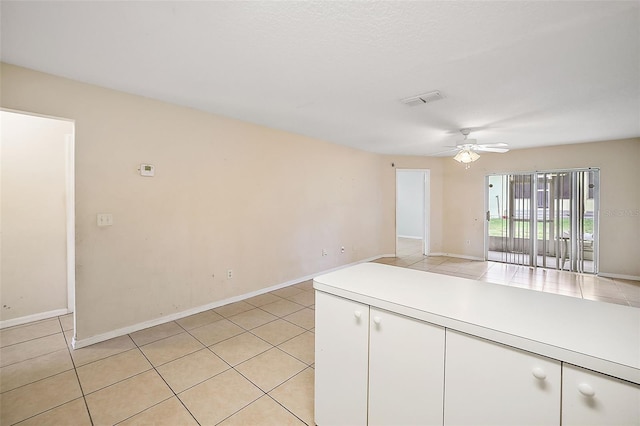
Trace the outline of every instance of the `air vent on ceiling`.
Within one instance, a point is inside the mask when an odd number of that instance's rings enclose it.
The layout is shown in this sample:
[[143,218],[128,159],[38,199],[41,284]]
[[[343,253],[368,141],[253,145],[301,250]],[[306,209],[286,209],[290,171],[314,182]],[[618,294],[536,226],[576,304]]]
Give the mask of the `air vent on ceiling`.
[[440,91],[433,91],[428,93],[427,93],[402,99],[401,98],[401,102],[409,106],[415,106],[420,105],[439,100],[444,98]]

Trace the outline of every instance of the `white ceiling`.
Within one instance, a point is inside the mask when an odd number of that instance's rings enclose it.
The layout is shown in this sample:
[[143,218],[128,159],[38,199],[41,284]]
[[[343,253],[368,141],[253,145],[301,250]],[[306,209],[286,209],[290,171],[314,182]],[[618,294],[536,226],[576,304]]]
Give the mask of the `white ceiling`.
[[[467,127],[479,129],[471,135],[481,143],[508,142],[511,149],[635,137],[640,136],[640,1],[461,1],[301,2],[177,1],[39,2],[1,0],[1,61],[90,83],[294,132],[373,152],[415,155],[437,154],[461,139],[458,129]],[[399,99],[439,89],[446,99],[415,107],[404,106]]]

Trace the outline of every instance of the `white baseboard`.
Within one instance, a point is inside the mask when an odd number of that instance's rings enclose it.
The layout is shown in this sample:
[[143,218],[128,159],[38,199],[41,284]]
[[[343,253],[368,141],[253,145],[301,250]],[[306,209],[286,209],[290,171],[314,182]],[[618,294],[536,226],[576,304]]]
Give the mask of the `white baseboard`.
[[[187,310],[129,326],[107,332],[84,339],[77,340],[75,334],[72,340],[72,345],[73,349],[78,349],[111,339],[132,333],[141,330],[168,322],[173,321],[225,305],[231,303],[239,301],[260,294],[259,292],[253,292],[248,295],[236,296]],[[267,291],[271,291],[277,288],[271,288]]]
[[600,272],[599,271],[598,276],[610,278],[616,279],[614,278],[622,279],[638,281],[640,281],[640,276],[629,275],[610,273],[604,272]]
[[333,268],[314,274],[301,277],[262,289],[203,305],[187,310],[129,326],[79,340],[74,336],[72,340],[72,348],[78,349],[107,340],[125,335],[151,327],[183,318],[228,304],[233,303],[296,284],[312,279],[320,275],[331,272],[361,263],[368,262],[379,258],[382,256],[375,256],[370,258]]
[[2,329],[32,322],[48,319],[67,314],[73,312],[67,309],[59,309],[56,310],[40,313],[12,319],[0,321],[0,329]]
[[413,239],[418,240],[422,240],[423,238],[424,237],[417,236],[401,235],[397,235],[398,238]]
[[397,257],[396,254],[385,254],[378,256],[366,261],[376,260],[374,259],[384,258]]
[[430,253],[429,256],[440,256],[458,258],[477,261],[484,261],[486,260],[482,257],[478,257],[465,255],[450,253],[434,252],[435,253]]

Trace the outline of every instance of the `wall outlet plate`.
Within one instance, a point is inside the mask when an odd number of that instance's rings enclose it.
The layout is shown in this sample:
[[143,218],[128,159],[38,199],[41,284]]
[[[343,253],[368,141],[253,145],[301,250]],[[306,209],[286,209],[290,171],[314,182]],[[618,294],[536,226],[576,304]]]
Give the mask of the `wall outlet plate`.
[[150,164],[140,164],[140,166],[139,171],[141,176],[148,177],[153,177],[155,174],[155,166]]
[[97,226],[101,227],[108,226],[112,226],[113,224],[113,215],[110,213],[98,213],[97,216]]

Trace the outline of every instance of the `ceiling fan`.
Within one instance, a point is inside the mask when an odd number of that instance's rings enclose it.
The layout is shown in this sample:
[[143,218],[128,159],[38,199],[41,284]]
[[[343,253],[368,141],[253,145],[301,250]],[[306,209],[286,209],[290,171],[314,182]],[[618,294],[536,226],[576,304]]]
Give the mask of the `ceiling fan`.
[[468,139],[468,135],[470,134],[470,129],[461,129],[460,131],[464,138],[460,143],[455,146],[457,152],[453,159],[464,164],[469,168],[471,163],[480,158],[479,152],[483,152],[504,153],[509,151],[507,143],[479,144],[478,145],[476,139]]

